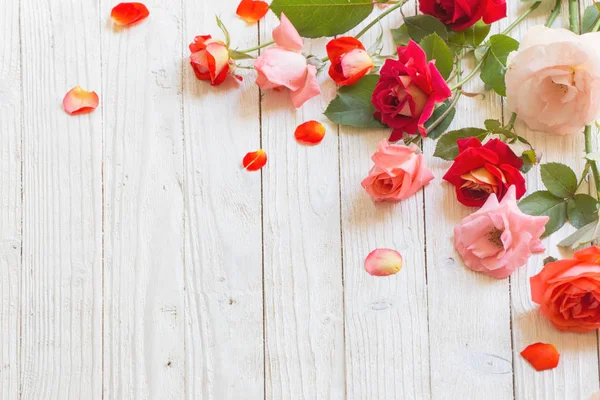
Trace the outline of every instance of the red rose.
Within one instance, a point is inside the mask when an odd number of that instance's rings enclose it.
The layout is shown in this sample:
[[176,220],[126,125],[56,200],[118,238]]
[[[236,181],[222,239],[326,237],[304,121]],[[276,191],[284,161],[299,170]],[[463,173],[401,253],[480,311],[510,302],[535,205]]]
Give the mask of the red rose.
[[221,41],[214,39],[209,35],[200,35],[195,37],[193,42],[189,45],[190,53],[190,62],[197,79],[210,81],[212,86],[220,85],[226,78],[230,70],[230,66],[233,62],[230,58],[228,49],[225,44]]
[[327,54],[331,61],[329,72],[330,77],[340,86],[351,85],[370,72],[373,68],[374,64],[371,58],[360,41],[353,37],[342,37],[331,40],[326,46]]
[[482,146],[481,142],[476,138],[471,137],[457,141],[459,153],[454,162],[443,178],[455,186],[458,201],[467,206],[474,206],[479,207],[483,205],[490,194],[495,193],[498,199],[501,200],[511,185],[515,185],[517,200],[526,193],[525,180],[519,169],[523,166],[523,161],[504,143],[497,139],[492,139]]
[[401,139],[403,133],[415,134],[418,130],[422,135],[426,136],[425,122],[431,117],[436,103],[440,103],[451,96],[451,91],[437,69],[433,61],[428,63],[424,52],[415,42],[410,41],[407,47],[398,47],[398,60],[387,59],[380,71],[380,77],[372,96],[372,103],[376,110],[374,114],[381,122],[393,129],[389,141],[396,141]]
[[460,1],[454,0],[421,0],[419,3],[419,8],[422,13],[431,15],[438,19],[445,24],[450,26],[454,30],[463,30],[473,25],[481,19],[488,25],[507,16],[507,8],[505,0],[464,0]]

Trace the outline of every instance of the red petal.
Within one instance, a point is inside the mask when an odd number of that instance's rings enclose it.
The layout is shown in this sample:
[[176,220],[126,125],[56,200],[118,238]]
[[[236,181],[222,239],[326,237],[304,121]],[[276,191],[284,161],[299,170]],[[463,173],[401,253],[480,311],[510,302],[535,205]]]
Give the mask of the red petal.
[[243,165],[246,170],[251,171],[256,171],[262,168],[266,164],[267,160],[267,156],[265,150],[260,149],[255,152],[251,152],[247,153],[243,159]]
[[111,12],[111,17],[114,23],[118,25],[129,25],[141,20],[149,16],[149,12],[147,8],[144,4],[135,2],[129,3],[121,3],[114,7]]
[[99,102],[98,95],[94,92],[88,92],[84,90],[79,86],[76,86],[66,94],[63,100],[63,107],[65,111],[71,115],[74,115],[91,112],[98,106]]
[[560,355],[554,345],[537,342],[527,347],[520,353],[522,357],[532,365],[537,371],[541,371],[555,368],[558,364]]
[[359,40],[353,37],[347,36],[334,39],[328,42],[326,46],[326,50],[329,57],[332,62],[336,61],[337,58],[355,49],[365,50],[364,46]]
[[316,121],[312,120],[306,122],[302,124],[297,127],[294,134],[297,141],[310,144],[315,144],[320,143],[323,139],[326,131],[324,126],[320,123]]
[[254,23],[258,21],[265,16],[269,9],[269,6],[266,2],[257,0],[242,0],[239,5],[237,9],[236,14],[241,18],[248,23]]

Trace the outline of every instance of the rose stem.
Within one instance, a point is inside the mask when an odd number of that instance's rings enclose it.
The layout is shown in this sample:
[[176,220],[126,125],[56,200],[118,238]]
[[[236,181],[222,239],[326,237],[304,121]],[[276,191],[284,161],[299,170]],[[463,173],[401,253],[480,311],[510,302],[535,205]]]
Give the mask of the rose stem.
[[[450,88],[452,91],[460,87],[473,78],[482,67],[485,60],[487,56],[487,52],[482,58],[482,59],[466,77],[458,82]],[[520,16],[508,27],[504,30],[501,34],[505,35],[518,25],[531,13],[541,5],[541,1],[537,1],[539,2],[534,3],[531,7]],[[487,43],[482,46],[487,46]]]
[[514,127],[514,126],[517,116],[518,115],[514,112],[513,112],[510,119],[508,124],[506,125],[506,129],[510,131],[512,131]]
[[447,110],[445,110],[443,114],[436,120],[427,128],[427,133],[429,133],[434,130],[437,126],[443,122],[443,121],[448,115],[455,107],[458,102],[459,99],[462,94],[462,90],[458,90],[455,95],[450,105]]
[[561,6],[561,0],[556,0],[555,5],[545,25],[547,27],[551,27],[554,22],[558,16],[560,12]]
[[[378,22],[395,10],[403,6],[408,0],[402,0],[396,3],[391,6],[384,12],[377,17],[366,26],[357,34],[355,36],[356,39],[359,39],[363,35]],[[329,59],[329,57],[325,57],[320,60],[323,62],[327,62]],[[392,4],[391,2],[387,4]]]
[[578,16],[579,12],[578,8],[578,4],[577,0],[569,0],[568,5],[569,3],[569,18],[570,30],[576,34],[580,34]]
[[243,50],[235,50],[238,52],[242,53],[246,53],[258,50],[262,48],[267,47],[275,43],[274,41],[271,41],[267,42],[258,46],[250,48]]
[[[595,186],[596,186],[597,197],[600,201],[600,172],[597,163],[594,161],[588,160],[588,163],[590,163],[594,179]],[[585,139],[585,149],[587,155],[593,152],[592,135],[591,126],[586,126],[584,131]]]

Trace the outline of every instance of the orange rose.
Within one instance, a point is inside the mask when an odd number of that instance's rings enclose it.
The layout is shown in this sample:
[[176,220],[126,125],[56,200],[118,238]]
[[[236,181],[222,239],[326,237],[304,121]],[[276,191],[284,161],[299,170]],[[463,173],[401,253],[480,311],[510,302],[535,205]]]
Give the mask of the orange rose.
[[540,273],[530,279],[533,302],[540,304],[542,314],[548,318],[556,328],[563,331],[586,332],[600,328],[600,247],[593,246],[574,253],[574,259],[566,259],[546,264]]

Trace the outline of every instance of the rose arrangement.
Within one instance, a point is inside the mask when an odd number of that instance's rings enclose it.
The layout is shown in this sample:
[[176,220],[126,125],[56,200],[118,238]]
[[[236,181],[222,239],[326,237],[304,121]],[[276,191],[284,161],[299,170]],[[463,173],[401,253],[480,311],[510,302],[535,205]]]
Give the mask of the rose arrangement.
[[[398,50],[391,56],[381,55],[379,42],[367,47],[359,38],[380,20],[401,8],[405,1],[378,1],[385,10],[353,37],[346,33],[368,17],[376,4],[350,1],[342,6],[328,0],[299,1],[273,0],[270,5],[258,0],[242,0],[237,10],[239,16],[250,23],[258,21],[270,8],[281,20],[272,33],[273,41],[247,50],[231,49],[227,30],[218,19],[225,41],[217,40],[208,35],[196,37],[190,47],[190,62],[197,78],[218,86],[229,76],[237,77],[237,68],[255,69],[257,85],[264,90],[288,90],[292,105],[298,108],[320,93],[316,75],[325,71],[338,86],[338,94],[323,113],[334,123],[362,128],[390,128],[389,138],[382,140],[372,157],[373,165],[361,185],[374,202],[402,201],[418,192],[434,178],[418,145],[423,139],[438,140],[434,156],[452,162],[442,179],[455,187],[457,201],[476,210],[454,229],[454,246],[468,268],[502,280],[524,265],[532,254],[546,251],[540,240],[569,222],[579,230],[558,245],[576,248],[600,238],[600,192],[596,197],[576,192],[590,173],[600,189],[599,157],[591,147],[591,125],[600,115],[600,19],[584,23],[584,33],[580,35],[573,15],[572,31],[550,28],[561,9],[558,3],[545,26],[532,28],[519,44],[508,33],[540,5],[537,1],[502,33],[488,37],[491,24],[507,16],[505,0],[420,0],[421,15],[403,18],[405,23],[392,32]],[[558,329],[578,331],[600,328],[600,285],[594,286],[600,273],[600,250],[596,248],[576,253],[575,259],[551,262],[532,281],[532,299],[541,305],[541,311]],[[466,127],[446,132],[456,113],[456,104],[465,93],[462,85],[477,77],[498,95],[504,96],[512,117],[506,125],[497,120],[485,120],[482,127]],[[584,173],[580,178],[566,165],[551,162],[540,164],[540,157],[527,139],[515,129],[517,117],[531,129],[561,136],[585,132],[587,157]],[[370,274],[383,277],[400,271],[401,257],[389,249],[376,249],[364,264]],[[294,132],[298,142],[317,144],[326,132],[317,121],[307,121]],[[324,59],[303,53],[304,38],[339,35],[328,42]],[[546,189],[527,195],[525,175],[537,163]],[[542,355],[542,369],[559,361],[552,345],[538,344],[524,351],[524,357],[534,361],[542,350],[553,354],[551,363]],[[266,153],[261,150],[245,155],[244,168],[255,171],[266,165]],[[462,59],[476,56],[476,67],[463,75]]]

